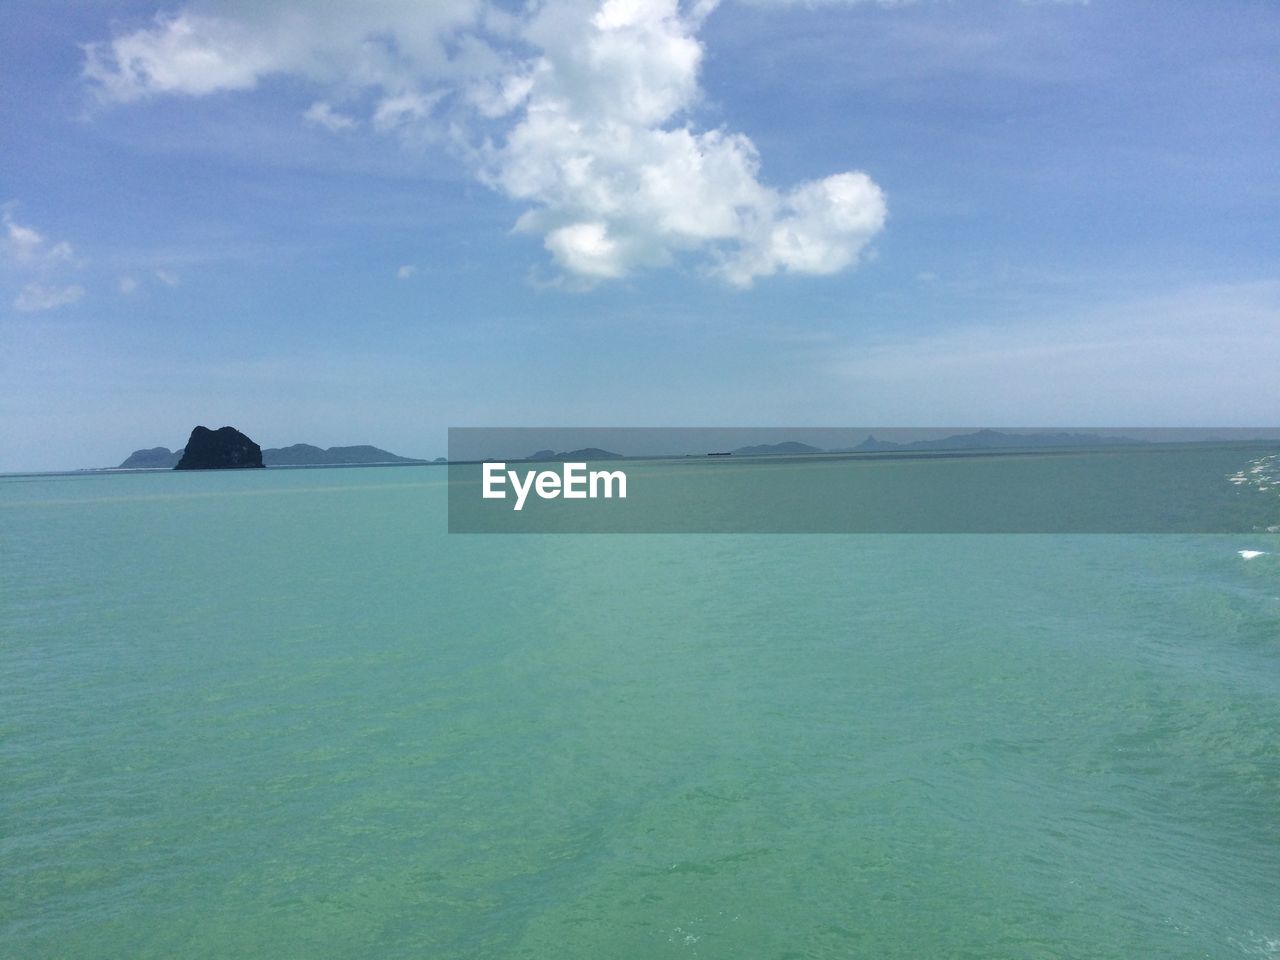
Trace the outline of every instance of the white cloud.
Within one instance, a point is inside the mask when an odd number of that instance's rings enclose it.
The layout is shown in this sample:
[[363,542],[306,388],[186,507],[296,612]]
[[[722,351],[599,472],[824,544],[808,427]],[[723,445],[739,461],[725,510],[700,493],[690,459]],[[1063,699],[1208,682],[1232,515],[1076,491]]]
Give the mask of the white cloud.
[[483,0],[365,0],[361,3],[313,5],[302,2],[223,2],[156,15],[149,25],[85,47],[85,75],[103,101],[124,102],[165,94],[200,95],[253,89],[262,79],[279,74],[299,75],[315,81],[358,88],[380,86],[390,90],[412,88],[420,77],[463,75],[486,57],[472,45],[450,52],[462,28],[476,28],[486,20]]
[[237,21],[186,13],[174,15],[157,14],[153,27],[115,38],[110,44],[86,44],[86,76],[99,85],[99,92],[106,100],[127,101],[154,94],[169,93],[200,95],[222,90],[245,90],[255,87],[260,77],[282,67],[289,59],[281,48],[246,25]]
[[315,101],[303,114],[307,121],[338,132],[366,122],[377,132],[404,136],[438,127],[462,148],[482,182],[527,206],[515,229],[540,236],[559,268],[588,282],[613,279],[692,256],[707,272],[741,288],[772,273],[831,274],[851,267],[885,222],[886,206],[882,192],[865,173],[850,170],[781,190],[761,181],[759,152],[748,136],[723,129],[698,130],[689,118],[702,96],[698,78],[704,51],[696,33],[716,0],[612,0],[544,0],[520,16],[503,12],[484,0],[385,0],[350,6],[305,7],[286,2],[228,5],[222,3],[160,16],[143,28],[86,46],[86,75],[102,99],[121,102],[165,94],[195,95],[252,89],[263,77],[281,73],[309,79],[344,104],[362,104],[363,118],[336,111],[328,99]]
[[16,222],[8,209],[4,209],[0,220],[3,224],[3,233],[0,237],[0,254],[18,273],[37,278],[23,285],[13,301],[13,308],[23,313],[48,310],[79,301],[85,293],[79,285],[59,285],[52,281],[70,266],[76,266],[73,249],[67,241],[51,243],[35,228]]
[[71,245],[65,241],[51,244],[35,229],[15,222],[7,209],[3,214],[4,235],[3,248],[7,257],[20,265],[31,267],[47,267],[71,261],[74,255]]
[[410,278],[419,271],[416,266],[407,264],[399,267],[396,272],[397,279],[402,280],[406,280]]
[[46,311],[76,302],[83,297],[84,291],[80,286],[51,287],[37,282],[27,284],[22,288],[14,301],[13,305],[16,310],[24,312]]
[[135,292],[138,286],[137,280],[130,276],[121,276],[118,281],[118,290],[121,295],[128,296]]
[[180,279],[177,275],[170,271],[165,269],[157,269],[154,273],[155,277],[161,282],[170,287],[175,287],[180,284]]
[[512,74],[524,96],[521,115],[500,145],[490,149],[482,175],[490,185],[533,206],[518,221],[517,230],[539,233],[556,262],[568,272],[590,279],[617,279],[640,268],[666,265],[683,252],[703,252],[708,269],[736,286],[748,287],[755,278],[783,271],[828,275],[852,265],[867,242],[882,228],[886,208],[881,190],[863,173],[842,173],[782,193],[760,182],[757,149],[747,136],[721,130],[697,131],[683,118],[698,101],[702,47],[694,35],[699,20],[681,13],[675,0],[608,0],[600,5],[568,1],[544,5],[526,29],[526,37],[543,51],[532,70]]
[[740,286],[749,286],[753,277],[769,275],[779,271],[819,275],[836,273],[853,264],[866,244],[882,229],[887,213],[882,191],[865,173],[856,172],[840,174],[805,184],[791,192],[775,210],[773,219],[755,234],[737,256],[727,258],[720,270],[730,282]]
[[591,278],[617,278],[625,274],[627,260],[636,257],[618,239],[609,235],[608,226],[603,222],[580,222],[552,230],[546,237],[545,244],[559,262],[572,272]]
[[444,96],[443,90],[427,93],[411,90],[408,90],[382,98],[375,109],[372,118],[373,127],[380,132],[388,132],[409,125],[423,121],[429,118],[435,106]]
[[505,116],[516,110],[528,97],[533,87],[536,64],[526,63],[505,75],[492,78],[481,78],[471,83],[466,92],[467,101],[482,117],[497,118]]
[[870,5],[888,7],[911,6],[919,0],[738,0],[748,6],[763,7],[812,7]]
[[303,114],[303,118],[334,133],[354,128],[357,124],[355,118],[335,111],[329,103],[322,101],[316,101]]
[[44,243],[43,237],[34,229],[20,225],[12,221],[6,213],[5,222],[7,230],[8,246],[15,258],[21,261],[26,261],[31,259]]

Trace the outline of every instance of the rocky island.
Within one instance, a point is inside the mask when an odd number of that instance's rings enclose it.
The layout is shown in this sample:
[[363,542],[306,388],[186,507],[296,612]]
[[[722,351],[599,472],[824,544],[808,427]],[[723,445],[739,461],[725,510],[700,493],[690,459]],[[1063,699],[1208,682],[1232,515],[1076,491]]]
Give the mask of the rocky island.
[[221,469],[260,468],[264,466],[261,448],[244,434],[232,427],[225,426],[217,430],[211,430],[203,426],[196,426],[193,430],[181,458],[174,468],[178,470],[199,469]]

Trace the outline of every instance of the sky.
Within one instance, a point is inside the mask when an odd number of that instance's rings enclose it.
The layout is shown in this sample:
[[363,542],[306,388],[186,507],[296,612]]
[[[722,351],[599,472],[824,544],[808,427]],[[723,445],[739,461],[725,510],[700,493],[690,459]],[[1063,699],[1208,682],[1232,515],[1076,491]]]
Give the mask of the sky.
[[943,0],[626,0],[285,2],[281,0],[196,0],[188,2],[8,2],[0,31],[0,473],[116,465],[137,447],[181,447],[194,424],[237,426],[263,446],[373,444],[406,456],[443,456],[448,426],[1275,426],[1280,395],[1280,6],[1266,2]]

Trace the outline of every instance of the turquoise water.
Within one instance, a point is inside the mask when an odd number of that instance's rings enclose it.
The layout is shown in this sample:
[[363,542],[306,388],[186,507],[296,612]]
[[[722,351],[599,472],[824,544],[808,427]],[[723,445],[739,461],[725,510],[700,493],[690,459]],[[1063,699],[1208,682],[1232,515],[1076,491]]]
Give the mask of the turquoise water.
[[1280,564],[1274,535],[447,536],[443,469],[392,468],[28,478],[0,480],[0,953],[7,958],[991,958],[1280,957]]

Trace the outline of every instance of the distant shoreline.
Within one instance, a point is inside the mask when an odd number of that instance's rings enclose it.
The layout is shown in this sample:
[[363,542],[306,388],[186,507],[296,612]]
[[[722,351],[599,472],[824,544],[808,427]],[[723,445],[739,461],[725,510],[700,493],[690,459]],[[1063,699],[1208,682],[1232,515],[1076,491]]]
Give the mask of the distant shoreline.
[[[896,461],[1022,456],[1054,456],[1142,451],[1160,452],[1195,447],[1265,448],[1273,449],[1280,445],[1280,438],[1255,437],[1244,439],[1219,439],[1168,441],[1142,441],[1098,445],[915,449],[814,451],[810,453],[760,453],[709,457],[706,453],[676,453],[635,455],[617,454],[607,462],[670,461],[674,463],[729,465],[747,463],[833,462],[839,460]],[[432,467],[476,465],[497,460],[514,463],[537,462],[526,457],[490,458],[481,459],[437,460],[411,460],[316,464],[268,464],[263,469],[270,471],[305,470],[343,468]],[[0,473],[0,478],[14,479],[28,477],[166,474],[176,472],[170,467],[96,467],[58,470],[17,471]],[[197,470],[192,473],[226,472]]]

